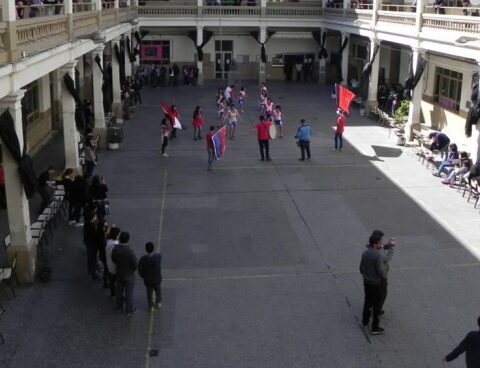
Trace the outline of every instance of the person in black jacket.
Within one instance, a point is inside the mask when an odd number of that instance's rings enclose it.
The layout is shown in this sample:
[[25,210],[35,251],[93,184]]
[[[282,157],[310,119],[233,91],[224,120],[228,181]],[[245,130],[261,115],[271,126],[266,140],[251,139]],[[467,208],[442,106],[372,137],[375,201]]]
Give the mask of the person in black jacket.
[[69,225],[74,225],[78,227],[84,226],[80,221],[81,212],[87,201],[87,185],[85,179],[81,175],[77,175],[74,180],[70,187],[69,198],[69,203],[71,207],[71,210],[69,210]]
[[86,247],[87,251],[87,265],[88,273],[94,281],[99,280],[97,273],[97,259],[99,252],[102,247],[104,248],[105,237],[104,234],[104,224],[99,219],[94,208],[90,208],[85,211],[84,239],[84,243]]
[[[141,277],[143,278],[146,289],[148,303],[152,313],[155,309],[156,306],[159,310],[161,307],[161,283],[162,279],[161,268],[161,260],[162,258],[160,254],[154,252],[154,244],[151,242],[146,242],[145,249],[147,254],[141,257],[138,266],[138,271]],[[155,305],[153,302],[153,292],[155,292],[156,300]]]
[[129,233],[122,231],[119,236],[119,243],[113,248],[112,255],[112,260],[116,266],[116,307],[118,312],[123,311],[123,307],[125,302],[125,307],[128,317],[137,310],[133,306],[133,294],[135,279],[135,272],[137,268],[137,259],[134,253],[128,245],[129,239]]
[[[449,362],[455,359],[460,355],[466,351],[466,368],[480,368],[480,331],[470,331],[457,347],[449,354],[442,360]],[[480,315],[477,320],[478,327],[480,328]]]

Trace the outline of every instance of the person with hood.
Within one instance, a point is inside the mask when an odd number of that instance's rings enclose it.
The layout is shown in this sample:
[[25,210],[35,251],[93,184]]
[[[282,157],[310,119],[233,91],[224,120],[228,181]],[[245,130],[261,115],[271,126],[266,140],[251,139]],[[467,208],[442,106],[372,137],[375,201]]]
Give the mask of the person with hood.
[[[148,304],[151,312],[154,312],[156,306],[160,310],[162,301],[161,294],[161,284],[162,280],[161,267],[162,256],[154,251],[154,244],[151,242],[147,242],[145,246],[146,255],[142,256],[138,264],[138,271],[140,275],[144,280],[144,283],[146,288]],[[153,294],[155,291],[155,304],[153,301]]]

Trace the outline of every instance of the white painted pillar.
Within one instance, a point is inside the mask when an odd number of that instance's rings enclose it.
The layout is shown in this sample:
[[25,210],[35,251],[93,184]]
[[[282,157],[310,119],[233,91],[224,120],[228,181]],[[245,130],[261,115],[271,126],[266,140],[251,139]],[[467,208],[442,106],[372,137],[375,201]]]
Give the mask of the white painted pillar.
[[84,60],[83,56],[80,56],[77,60],[78,63],[76,69],[77,67],[79,78],[78,85],[76,85],[76,87],[82,100],[83,101],[85,97],[84,84],[84,78],[85,74],[84,69]]
[[417,37],[418,37],[422,27],[422,18],[424,10],[425,5],[427,4],[427,0],[417,0],[416,3],[415,23],[415,30],[416,34],[412,36]]
[[[325,85],[326,81],[326,58],[323,58],[318,60],[318,81],[317,79],[318,84],[323,85]],[[320,33],[323,37],[324,32],[326,32],[326,29],[324,28],[320,28]]]
[[113,97],[112,106],[112,110],[116,117],[117,117],[117,121],[123,121],[122,107],[121,98],[120,67],[119,62],[115,54],[114,47],[116,44],[120,49],[120,37],[112,39],[111,43],[112,75],[112,91]]
[[[203,61],[198,60],[198,53],[197,55],[197,59],[198,77],[197,84],[199,85],[203,85],[204,83],[203,65]],[[202,44],[203,40],[203,27],[198,25],[197,30],[197,34],[196,45],[199,46]]]
[[67,72],[75,82],[75,67],[78,61],[76,61],[65,64],[60,70],[62,82],[62,87],[64,90],[62,94],[63,126],[64,143],[66,166],[68,168],[72,168],[78,170],[80,169],[80,165],[78,148],[79,136],[76,128],[75,115],[76,104],[74,98],[67,89],[62,79]]
[[[349,40],[347,45],[343,51],[342,54],[342,67],[341,65],[342,70],[342,74],[341,76],[342,80],[342,84],[347,85],[348,85],[348,74],[349,56],[349,52],[351,40]],[[341,36],[342,46],[345,39],[347,39],[350,35],[351,34],[342,32],[342,38]]]
[[39,79],[39,109],[40,113],[44,113],[48,111],[51,107],[50,84],[50,74],[45,75]]
[[95,60],[97,56],[100,58],[100,64],[103,69],[103,55],[104,45],[102,45],[93,50],[93,63],[92,67],[93,87],[93,104],[94,112],[95,128],[105,128],[105,117],[103,101],[103,93],[102,89],[103,81],[103,76]]
[[63,3],[64,9],[64,13],[67,14],[72,14],[73,12],[73,0],[64,0]]
[[[263,62],[261,58],[261,54],[260,52],[259,63],[259,83],[262,83],[266,82],[266,66],[264,62]],[[260,43],[264,43],[266,40],[266,27],[260,27]]]
[[[131,76],[132,74],[132,66],[128,52],[127,43],[127,35],[124,36],[125,45],[124,54],[125,52],[124,58],[125,56],[125,77]],[[131,48],[131,35],[129,35],[130,43],[130,50]]]
[[[478,160],[480,159],[480,122],[477,122],[476,127],[476,129],[472,129],[472,146],[473,146],[471,150],[470,149],[471,155],[470,159],[471,158],[474,163]],[[477,60],[477,68],[480,68],[480,60]],[[476,102],[472,101],[471,101],[472,104]],[[473,143],[474,142],[476,142],[476,146],[475,148],[475,143]],[[471,76],[469,79],[471,80]],[[468,98],[470,99],[470,95]]]
[[[405,136],[408,141],[413,141],[413,131],[414,125],[420,124],[421,112],[421,105],[424,87],[424,76],[422,76],[417,85],[413,91],[412,100],[410,101],[408,118],[407,123],[405,127]],[[420,57],[424,55],[424,51],[416,47],[412,47],[413,55],[412,59],[413,71],[414,75],[417,68],[417,64]]]
[[11,22],[16,20],[16,14],[17,16],[16,7],[16,1],[8,0],[2,0],[0,3],[1,4],[2,12],[2,20],[6,22]]
[[[369,80],[368,97],[368,107],[370,108],[378,106],[377,95],[378,86],[379,68],[380,54],[380,50],[379,50],[372,65],[372,68]],[[379,41],[375,39],[370,39],[370,56],[369,61],[373,56],[374,52],[377,45],[379,45]]]
[[[17,255],[17,275],[21,282],[32,283],[34,279],[36,260],[36,246],[32,240],[30,228],[30,218],[28,202],[18,171],[18,165],[4,144],[2,146],[3,163],[5,178],[5,187],[10,238],[11,244],[8,250],[10,256]],[[21,101],[25,92],[23,89],[3,98],[0,102],[0,109],[3,111],[8,108],[14,121],[15,130],[20,144],[21,152],[23,149],[23,127],[22,120]]]

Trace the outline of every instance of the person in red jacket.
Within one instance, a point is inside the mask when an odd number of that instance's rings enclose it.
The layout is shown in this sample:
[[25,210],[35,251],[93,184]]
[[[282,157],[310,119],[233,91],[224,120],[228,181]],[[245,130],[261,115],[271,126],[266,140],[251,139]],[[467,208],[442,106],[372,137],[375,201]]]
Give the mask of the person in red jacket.
[[257,123],[255,127],[257,131],[257,135],[261,157],[261,161],[271,161],[269,153],[269,141],[270,137],[269,132],[269,128],[271,124],[271,121],[265,119],[262,114],[259,118],[260,121]]
[[203,114],[200,106],[196,106],[193,116],[194,137],[194,140],[201,140],[201,134],[203,123]]
[[342,151],[343,145],[343,135],[345,124],[345,117],[342,111],[343,110],[337,109],[337,119],[335,135],[335,152],[338,148],[338,151]]

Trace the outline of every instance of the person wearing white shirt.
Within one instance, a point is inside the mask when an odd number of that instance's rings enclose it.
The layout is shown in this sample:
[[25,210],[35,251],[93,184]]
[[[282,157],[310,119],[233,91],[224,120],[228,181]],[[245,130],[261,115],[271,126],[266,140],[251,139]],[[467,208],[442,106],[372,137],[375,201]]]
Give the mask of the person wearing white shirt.
[[112,259],[112,252],[114,248],[118,243],[118,238],[121,231],[119,228],[114,225],[108,229],[107,234],[107,239],[105,248],[106,266],[107,264],[109,282],[108,286],[110,290],[112,298],[115,296],[115,280],[116,266]]

